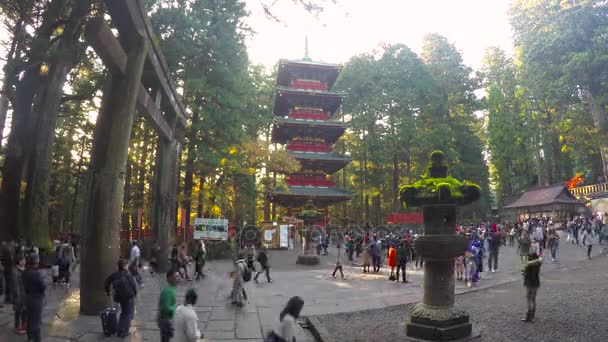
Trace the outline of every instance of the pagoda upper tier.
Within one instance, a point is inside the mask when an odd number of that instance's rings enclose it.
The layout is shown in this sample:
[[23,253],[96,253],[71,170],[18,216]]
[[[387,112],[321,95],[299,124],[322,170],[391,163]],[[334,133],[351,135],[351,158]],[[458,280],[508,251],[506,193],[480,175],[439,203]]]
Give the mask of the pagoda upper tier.
[[342,68],[342,65],[315,62],[304,60],[292,60],[280,59],[276,86],[282,87],[326,91],[332,88]]

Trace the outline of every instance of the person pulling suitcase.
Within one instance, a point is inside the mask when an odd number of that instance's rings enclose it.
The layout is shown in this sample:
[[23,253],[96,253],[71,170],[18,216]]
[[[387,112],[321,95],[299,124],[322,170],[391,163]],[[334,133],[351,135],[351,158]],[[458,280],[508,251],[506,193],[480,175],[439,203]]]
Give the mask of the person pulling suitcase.
[[[110,275],[106,280],[104,285],[107,296],[110,296],[110,290],[113,289],[114,301],[120,303],[121,311],[116,332],[119,337],[125,337],[129,335],[129,333],[131,322],[134,316],[135,302],[135,298],[137,294],[137,285],[133,277],[127,269],[127,263],[124,259],[120,259],[117,264],[118,266],[118,271]],[[107,331],[110,335],[114,332],[111,331]],[[102,325],[111,326],[111,324],[107,325],[102,323]]]

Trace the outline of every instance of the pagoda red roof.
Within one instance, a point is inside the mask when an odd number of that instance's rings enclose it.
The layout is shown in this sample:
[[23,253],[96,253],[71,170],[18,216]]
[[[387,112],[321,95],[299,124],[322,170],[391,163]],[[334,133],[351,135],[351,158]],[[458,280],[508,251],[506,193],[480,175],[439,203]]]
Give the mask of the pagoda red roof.
[[293,108],[298,107],[303,107],[318,108],[328,112],[329,115],[333,115],[340,107],[345,94],[332,92],[277,87],[274,108],[274,115],[284,117],[288,115]]
[[279,65],[277,79],[277,86],[290,87],[293,80],[300,79],[307,79],[320,81],[326,84],[328,90],[332,88],[343,66],[337,64],[333,64],[303,60],[287,60],[283,59],[279,61]]

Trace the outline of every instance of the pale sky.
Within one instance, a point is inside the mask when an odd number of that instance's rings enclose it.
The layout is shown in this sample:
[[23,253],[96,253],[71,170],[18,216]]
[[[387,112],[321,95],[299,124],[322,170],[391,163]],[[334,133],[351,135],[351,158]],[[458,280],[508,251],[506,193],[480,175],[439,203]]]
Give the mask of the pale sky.
[[248,23],[258,33],[247,41],[251,61],[271,68],[280,58],[301,59],[304,53],[304,37],[308,26],[310,57],[314,60],[336,63],[345,63],[351,56],[362,53],[372,52],[381,43],[404,43],[416,52],[420,54],[422,37],[427,33],[436,32],[448,38],[462,52],[465,63],[477,69],[481,66],[484,49],[489,46],[497,46],[512,53],[512,36],[508,18],[508,9],[513,0],[339,0],[337,5],[327,3],[325,12],[316,19],[294,4],[292,0],[277,0],[273,8],[275,14],[288,24],[273,22],[264,16],[260,1],[271,3],[276,0],[245,0],[251,14]]

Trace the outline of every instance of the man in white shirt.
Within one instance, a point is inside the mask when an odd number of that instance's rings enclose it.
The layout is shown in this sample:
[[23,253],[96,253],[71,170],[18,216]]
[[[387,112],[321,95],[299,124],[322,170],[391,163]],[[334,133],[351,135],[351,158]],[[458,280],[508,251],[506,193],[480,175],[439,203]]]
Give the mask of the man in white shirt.
[[131,249],[129,261],[129,269],[131,273],[136,280],[140,287],[143,287],[143,280],[139,272],[139,268],[141,253],[139,246],[137,241],[134,241]]

